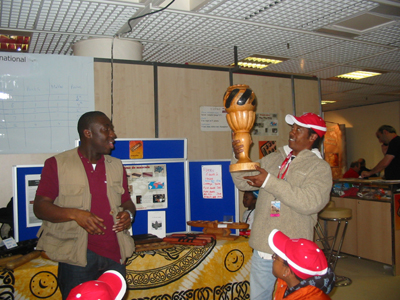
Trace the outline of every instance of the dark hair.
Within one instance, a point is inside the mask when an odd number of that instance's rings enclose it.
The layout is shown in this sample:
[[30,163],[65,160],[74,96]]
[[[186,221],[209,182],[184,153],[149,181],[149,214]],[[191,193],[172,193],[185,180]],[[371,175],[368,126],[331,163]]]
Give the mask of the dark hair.
[[296,275],[292,268],[288,263],[286,260],[282,259],[283,264],[287,267],[289,267],[289,268],[297,280],[301,281],[300,282],[304,280],[305,279],[300,278],[297,274]]
[[389,125],[383,125],[379,127],[378,132],[383,133],[384,130],[389,131],[387,132],[392,133],[396,134],[396,132],[395,128]]
[[356,161],[352,162],[350,166],[351,168],[358,167],[360,166],[360,162],[359,161]]
[[244,194],[248,193],[246,194],[251,195],[252,198],[256,200],[257,200],[257,196],[254,192],[256,191],[244,191]]
[[99,111],[91,111],[85,113],[79,118],[77,128],[79,135],[80,139],[82,140],[84,130],[89,128],[91,124],[93,124],[96,120],[99,117],[106,116],[103,112]]
[[309,137],[313,134],[317,134],[317,138],[314,142],[312,146],[312,148],[318,148],[319,150],[322,139],[312,128],[307,128],[309,133]]
[[361,167],[365,167],[366,163],[365,159],[361,158],[357,161],[359,161]]

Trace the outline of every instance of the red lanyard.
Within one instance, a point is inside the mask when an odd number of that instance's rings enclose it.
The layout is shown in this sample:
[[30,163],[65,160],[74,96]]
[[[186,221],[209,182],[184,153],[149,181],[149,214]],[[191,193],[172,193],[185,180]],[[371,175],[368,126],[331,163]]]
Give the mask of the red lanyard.
[[[288,169],[291,162],[292,152],[292,150],[283,162],[280,168],[280,170],[278,176],[279,179],[284,179],[285,176],[288,170]],[[282,174],[281,176],[281,172],[283,172]]]

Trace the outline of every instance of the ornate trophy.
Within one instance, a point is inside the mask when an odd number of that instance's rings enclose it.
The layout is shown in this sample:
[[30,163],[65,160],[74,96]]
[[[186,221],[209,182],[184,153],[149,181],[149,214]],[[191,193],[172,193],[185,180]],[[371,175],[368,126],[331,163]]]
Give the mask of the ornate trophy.
[[249,87],[248,85],[233,85],[228,88],[224,96],[224,105],[228,113],[227,116],[227,121],[230,127],[234,131],[234,140],[240,140],[244,147],[243,152],[239,154],[238,163],[230,165],[230,172],[234,172],[254,170],[256,166],[259,166],[259,163],[252,162],[249,157],[249,150],[251,143],[250,131],[254,124],[255,118],[256,97],[253,91]]

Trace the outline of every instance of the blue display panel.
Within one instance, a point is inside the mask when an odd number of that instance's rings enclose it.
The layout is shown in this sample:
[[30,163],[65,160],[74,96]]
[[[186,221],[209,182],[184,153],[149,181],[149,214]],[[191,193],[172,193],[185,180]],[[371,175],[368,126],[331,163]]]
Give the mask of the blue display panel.
[[40,226],[27,227],[27,209],[26,188],[25,181],[26,175],[40,175],[43,167],[43,165],[38,165],[34,166],[13,166],[14,179],[17,184],[14,183],[14,194],[13,198],[14,218],[14,239],[18,242],[36,238],[36,235],[40,227]]
[[[235,222],[240,222],[239,218],[237,214],[238,208],[236,198],[236,189],[229,171],[230,160],[222,160],[220,161],[189,161],[189,173],[190,195],[190,209],[191,211],[190,216],[191,220],[224,221],[224,216],[228,215],[233,216]],[[202,175],[202,165],[221,165],[222,173],[223,199],[207,199],[203,198]],[[201,231],[202,228],[191,227],[191,230],[196,231]]]
[[129,145],[130,141],[143,141],[143,159],[186,159],[186,139],[116,139],[115,144],[115,148],[112,152],[111,155],[120,159],[130,159],[130,147]]

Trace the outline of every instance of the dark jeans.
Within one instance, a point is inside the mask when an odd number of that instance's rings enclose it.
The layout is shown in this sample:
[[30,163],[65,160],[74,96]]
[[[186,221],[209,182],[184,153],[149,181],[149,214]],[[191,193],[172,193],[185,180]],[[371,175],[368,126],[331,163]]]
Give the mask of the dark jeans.
[[58,270],[58,281],[63,300],[67,298],[71,290],[76,286],[82,283],[87,281],[96,280],[106,271],[111,270],[119,271],[124,278],[126,275],[126,266],[118,263],[108,258],[103,257],[87,249],[87,265],[84,267],[77,266],[64,263],[59,263]]

